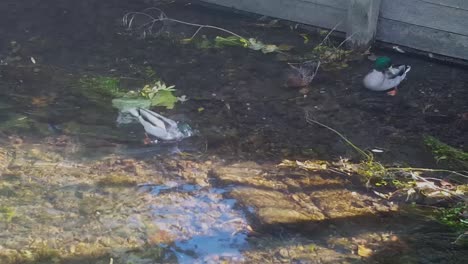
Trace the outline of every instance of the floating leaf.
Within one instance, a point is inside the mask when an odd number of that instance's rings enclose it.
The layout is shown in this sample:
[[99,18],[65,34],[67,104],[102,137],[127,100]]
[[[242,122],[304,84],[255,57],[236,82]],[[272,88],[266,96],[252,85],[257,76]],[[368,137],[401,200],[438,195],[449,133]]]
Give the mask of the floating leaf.
[[293,47],[294,46],[283,44],[280,45],[276,48],[281,51],[288,51],[292,49]]
[[300,35],[304,40],[304,44],[307,44],[309,41],[308,35],[306,34],[300,34]]
[[151,102],[153,106],[162,106],[167,108],[168,109],[173,109],[175,105],[175,103],[179,100],[173,95],[172,91],[164,90],[160,90],[151,100]]
[[179,43],[184,44],[188,44],[192,42],[192,38],[186,38],[179,41],[181,42]]
[[373,251],[371,251],[373,250],[368,248],[363,245],[358,245],[358,255],[362,257],[367,257],[371,256]]
[[323,36],[324,35],[326,35],[330,32],[326,30],[321,30],[320,29],[319,34]]
[[197,48],[202,49],[208,49],[213,47],[213,46],[212,42],[205,37],[202,38],[204,39],[195,42],[195,46],[196,44]]
[[253,38],[248,39],[249,43],[248,47],[253,50],[260,50],[265,46],[262,42],[257,40]]
[[223,37],[217,36],[215,39],[215,43],[216,47],[233,46],[248,47],[250,42],[243,38],[235,36],[230,36],[225,38]]
[[265,46],[261,49],[263,53],[266,53],[264,54],[269,53],[276,52],[278,50],[278,46],[274,45],[263,45]]
[[11,222],[16,213],[16,211],[14,208],[5,206],[1,206],[3,207],[0,207],[0,215],[2,220],[8,223]]
[[112,100],[112,103],[113,107],[118,109],[122,112],[124,112],[129,109],[134,108],[143,108],[148,109],[151,105],[151,101],[147,99],[141,98],[117,98]]

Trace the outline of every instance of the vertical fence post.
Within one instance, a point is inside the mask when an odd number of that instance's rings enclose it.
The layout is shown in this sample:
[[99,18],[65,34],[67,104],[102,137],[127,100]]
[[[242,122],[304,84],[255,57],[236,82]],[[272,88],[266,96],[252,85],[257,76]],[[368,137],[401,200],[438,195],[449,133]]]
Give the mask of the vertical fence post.
[[379,13],[380,10],[381,0],[349,0],[347,28],[347,37],[350,38],[349,43],[352,48],[357,49],[367,49],[373,43],[376,33],[377,26]]

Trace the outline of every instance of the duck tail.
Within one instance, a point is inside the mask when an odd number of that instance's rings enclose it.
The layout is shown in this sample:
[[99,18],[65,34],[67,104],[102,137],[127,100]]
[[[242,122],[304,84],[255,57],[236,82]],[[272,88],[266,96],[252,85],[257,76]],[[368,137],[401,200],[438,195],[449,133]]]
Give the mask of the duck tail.
[[407,65],[405,65],[406,69],[405,70],[405,74],[409,72],[411,70],[411,66]]
[[411,70],[411,67],[408,65],[399,65],[395,66],[391,66],[388,70],[387,72],[389,75],[388,77],[391,79],[400,78],[404,79],[405,78],[407,73]]

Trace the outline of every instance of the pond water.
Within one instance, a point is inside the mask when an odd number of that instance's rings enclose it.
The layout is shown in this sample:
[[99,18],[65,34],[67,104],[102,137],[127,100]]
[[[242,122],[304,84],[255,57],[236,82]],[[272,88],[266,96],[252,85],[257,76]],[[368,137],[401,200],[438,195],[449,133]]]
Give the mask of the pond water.
[[[414,68],[395,98],[366,91],[361,86],[362,77],[373,65],[367,56],[348,57],[339,63],[325,65],[306,91],[285,87],[289,67],[282,53],[268,54],[238,47],[204,48],[197,44],[181,44],[180,40],[192,36],[194,28],[170,23],[161,36],[141,39],[127,31],[121,24],[122,16],[128,11],[141,10],[155,3],[171,17],[195,23],[216,25],[265,42],[295,46],[294,58],[313,48],[324,36],[256,18],[239,16],[181,1],[67,1],[3,0],[0,10],[8,10],[0,19],[4,27],[0,32],[0,201],[0,263],[350,263],[464,263],[468,250],[453,244],[458,234],[427,217],[425,210],[406,210],[405,194],[394,200],[381,199],[351,169],[361,157],[331,131],[306,123],[305,111],[315,119],[336,129],[364,150],[379,149],[374,157],[387,166],[440,167],[422,141],[422,134],[429,134],[460,149],[467,150],[468,74],[466,69],[406,55],[375,49],[374,54],[391,56],[397,62],[409,64]],[[159,107],[153,109],[172,119],[189,123],[197,134],[182,141],[148,146],[143,144],[144,130],[138,123],[117,125],[118,110],[112,107],[111,96],[94,92],[98,84],[87,81],[103,77],[118,81],[119,90],[136,90],[153,81],[156,76],[175,88],[177,96],[186,95],[189,99],[170,110]],[[286,160],[312,161],[312,169],[277,166]],[[214,38],[219,32],[206,28],[198,37]],[[302,34],[308,34],[309,43],[305,43]]]

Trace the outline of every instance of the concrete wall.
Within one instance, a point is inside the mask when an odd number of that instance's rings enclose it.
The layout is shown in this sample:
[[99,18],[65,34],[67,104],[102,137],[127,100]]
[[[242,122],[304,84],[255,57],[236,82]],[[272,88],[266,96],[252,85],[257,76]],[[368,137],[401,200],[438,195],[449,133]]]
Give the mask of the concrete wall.
[[[468,0],[379,0],[380,6],[377,10],[378,16],[377,25],[358,25],[371,37],[375,36],[377,40],[446,56],[468,60]],[[355,25],[353,21],[365,21],[374,12],[370,9],[364,12],[360,10],[356,12],[350,9],[363,8],[355,3],[369,5],[375,4],[376,0],[202,0],[206,2],[216,4],[241,10],[279,18],[329,29],[340,23],[336,31],[348,32],[352,29],[351,25]],[[351,19],[354,14],[364,17],[356,19]],[[368,32],[370,28],[376,28],[376,32]]]

